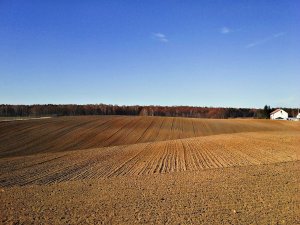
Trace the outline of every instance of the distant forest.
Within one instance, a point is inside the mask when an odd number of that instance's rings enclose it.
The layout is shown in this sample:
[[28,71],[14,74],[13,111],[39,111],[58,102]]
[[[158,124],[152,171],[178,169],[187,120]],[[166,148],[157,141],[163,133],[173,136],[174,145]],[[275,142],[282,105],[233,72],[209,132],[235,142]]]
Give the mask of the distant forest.
[[[2,104],[0,107],[0,117],[23,117],[52,116],[66,116],[89,115],[128,115],[151,116],[187,117],[202,118],[269,118],[269,113],[275,109],[266,105],[264,108],[259,109],[251,108],[232,108],[210,107],[173,106],[131,106],[123,106],[115,105],[97,104],[77,105],[73,104],[57,105],[52,104],[42,105],[12,105]],[[289,114],[289,116],[297,116],[297,109],[288,108],[284,108]]]

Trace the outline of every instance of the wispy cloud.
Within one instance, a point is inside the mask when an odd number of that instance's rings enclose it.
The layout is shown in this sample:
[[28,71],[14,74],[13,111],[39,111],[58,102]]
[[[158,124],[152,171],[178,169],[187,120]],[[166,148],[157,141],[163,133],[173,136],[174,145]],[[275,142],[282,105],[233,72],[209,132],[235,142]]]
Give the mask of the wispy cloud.
[[221,34],[228,34],[232,32],[233,31],[229,28],[224,26],[224,27],[221,28],[220,31]]
[[169,42],[169,41],[165,34],[161,33],[153,33],[152,36],[154,39],[160,42],[164,42],[165,43]]
[[285,32],[279,32],[281,33],[277,33],[267,37],[261,39],[254,42],[250,43],[245,46],[247,48],[251,48],[265,43],[277,38],[285,35],[287,33]]

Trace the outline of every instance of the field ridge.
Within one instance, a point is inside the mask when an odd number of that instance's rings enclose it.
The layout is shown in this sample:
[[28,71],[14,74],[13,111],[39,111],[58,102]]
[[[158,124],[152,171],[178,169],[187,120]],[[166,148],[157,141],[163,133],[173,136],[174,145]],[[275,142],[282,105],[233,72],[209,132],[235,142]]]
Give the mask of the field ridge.
[[29,184],[47,184],[71,180],[77,180],[91,178],[103,178],[123,176],[142,176],[154,174],[160,174],[187,171],[197,171],[207,169],[212,169],[241,166],[271,164],[282,162],[293,161],[299,160],[300,132],[295,132],[292,134],[288,132],[282,132],[278,133],[270,132],[261,133],[255,132],[247,133],[227,134],[154,142],[133,144],[133,145],[118,146],[63,152],[57,152],[17,157],[0,158],[0,186],[28,185]]
[[118,116],[89,116],[85,117],[62,117],[40,120],[32,120],[8,122],[4,122],[0,123],[0,158],[27,155],[33,155],[38,153],[55,152],[60,152],[81,149],[128,145],[139,143],[144,143],[161,141],[182,139],[196,137],[224,134],[247,132],[286,131],[291,130],[300,131],[300,127],[298,123],[287,121],[276,121],[245,119],[240,120],[236,119],[232,120],[210,119],[181,118],[159,117],[140,117]]

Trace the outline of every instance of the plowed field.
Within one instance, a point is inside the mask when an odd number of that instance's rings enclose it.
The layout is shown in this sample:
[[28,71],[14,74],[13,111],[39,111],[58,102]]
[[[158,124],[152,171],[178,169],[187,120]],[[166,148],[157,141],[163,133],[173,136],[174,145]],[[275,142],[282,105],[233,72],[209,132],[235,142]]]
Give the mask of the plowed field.
[[103,116],[91,116],[87,117],[66,117],[41,120],[0,122],[0,154],[1,218],[3,224],[23,223],[46,224],[186,224],[296,224],[300,222],[300,194],[299,190],[300,178],[300,123],[287,121],[249,120],[214,120],[178,118]]
[[179,139],[229,133],[267,131],[300,130],[299,125],[292,122],[284,121],[254,120],[225,120],[178,118],[158,117],[100,116],[83,116],[79,117],[63,117],[39,120],[35,120],[0,122],[0,157],[24,155],[34,154],[44,152],[53,152],[102,147],[123,145]]

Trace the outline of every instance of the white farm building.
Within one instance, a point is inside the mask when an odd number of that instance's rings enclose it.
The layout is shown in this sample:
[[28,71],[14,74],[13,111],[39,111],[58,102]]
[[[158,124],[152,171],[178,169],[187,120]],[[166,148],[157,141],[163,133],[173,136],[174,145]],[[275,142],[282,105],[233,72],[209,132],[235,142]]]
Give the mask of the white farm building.
[[288,113],[282,109],[276,109],[276,110],[270,113],[270,119],[275,120],[287,120],[288,118]]

